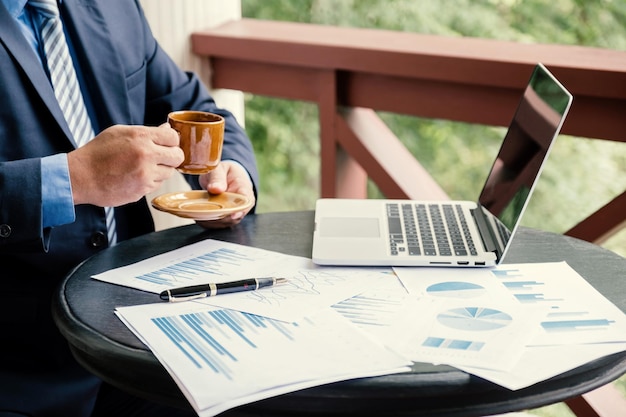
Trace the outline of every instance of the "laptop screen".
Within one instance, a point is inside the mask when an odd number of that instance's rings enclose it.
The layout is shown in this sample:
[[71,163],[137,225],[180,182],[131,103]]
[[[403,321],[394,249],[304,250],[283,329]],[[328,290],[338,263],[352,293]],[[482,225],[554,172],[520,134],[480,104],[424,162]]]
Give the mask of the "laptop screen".
[[572,96],[543,65],[539,64],[535,68],[503,141],[496,159],[491,169],[479,198],[479,204],[499,220],[497,227],[506,226],[505,230],[501,231],[502,244],[506,246],[506,241],[514,231],[529,199],[554,140],[558,134],[571,104]]

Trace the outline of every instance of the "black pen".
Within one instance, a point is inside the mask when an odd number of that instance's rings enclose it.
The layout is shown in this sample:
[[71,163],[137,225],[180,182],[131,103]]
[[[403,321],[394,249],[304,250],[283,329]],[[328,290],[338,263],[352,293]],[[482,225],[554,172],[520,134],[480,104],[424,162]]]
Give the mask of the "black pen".
[[256,290],[260,288],[267,287],[286,282],[287,278],[252,278],[248,279],[222,283],[212,283],[169,289],[161,292],[159,297],[163,300],[173,302],[209,297],[223,294],[246,291]]

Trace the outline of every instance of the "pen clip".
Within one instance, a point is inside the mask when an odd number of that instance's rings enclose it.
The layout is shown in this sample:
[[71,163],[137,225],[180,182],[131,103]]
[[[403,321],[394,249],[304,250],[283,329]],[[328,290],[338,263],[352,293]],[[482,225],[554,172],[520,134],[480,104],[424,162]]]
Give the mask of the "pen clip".
[[170,294],[168,301],[171,302],[179,302],[188,301],[196,299],[206,298],[208,296],[206,292],[202,293],[188,296],[171,296]]

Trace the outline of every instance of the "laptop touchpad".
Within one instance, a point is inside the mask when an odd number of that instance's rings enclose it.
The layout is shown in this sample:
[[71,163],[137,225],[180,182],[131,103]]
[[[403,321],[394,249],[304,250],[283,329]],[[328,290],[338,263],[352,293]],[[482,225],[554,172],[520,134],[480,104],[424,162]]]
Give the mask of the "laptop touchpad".
[[354,218],[338,217],[336,218],[329,217],[320,219],[319,230],[320,236],[325,237],[346,237],[375,238],[380,236],[379,221],[377,218]]

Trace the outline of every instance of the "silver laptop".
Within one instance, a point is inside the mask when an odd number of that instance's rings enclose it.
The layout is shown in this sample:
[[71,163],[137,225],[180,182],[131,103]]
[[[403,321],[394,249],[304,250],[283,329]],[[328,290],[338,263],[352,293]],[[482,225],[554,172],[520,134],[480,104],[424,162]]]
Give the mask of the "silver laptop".
[[572,96],[542,64],[538,64],[533,72],[479,196],[476,201],[436,201],[369,199],[319,199],[316,203],[312,258],[314,263],[322,265],[485,267],[499,264],[506,253],[554,141],[558,135],[572,101]]

